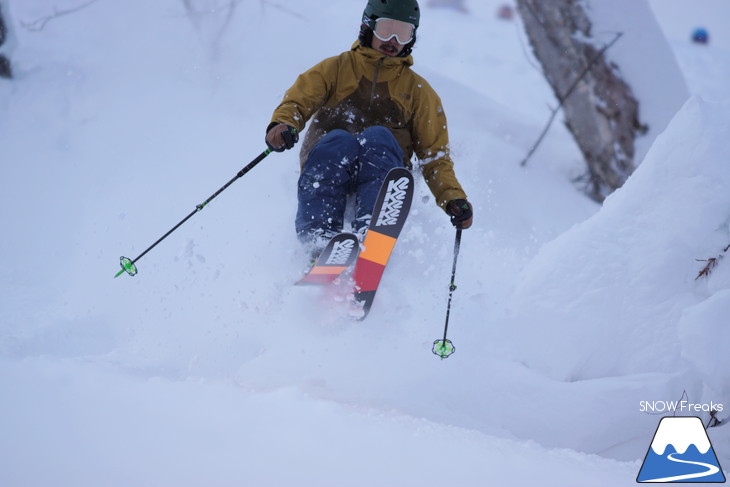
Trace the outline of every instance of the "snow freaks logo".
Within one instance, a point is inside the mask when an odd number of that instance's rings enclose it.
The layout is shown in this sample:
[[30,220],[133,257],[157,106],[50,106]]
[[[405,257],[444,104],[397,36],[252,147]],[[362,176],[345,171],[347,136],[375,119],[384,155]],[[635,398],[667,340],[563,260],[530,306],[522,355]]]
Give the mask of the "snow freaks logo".
[[348,261],[348,260],[354,249],[354,240],[345,240],[347,241],[339,242],[335,243],[333,249],[326,262],[327,265],[345,265]]
[[640,401],[640,412],[660,413],[669,412],[687,414],[706,412],[722,412],[724,408],[723,404],[714,402],[701,404],[697,403],[693,403],[686,400],[672,401],[660,400],[662,401]]
[[406,196],[409,185],[409,180],[406,176],[397,180],[389,182],[384,202],[376,223],[377,226],[388,226],[395,225],[398,221],[403,202]]
[[726,480],[704,427],[700,418],[693,416],[674,416],[662,418],[656,431],[636,480],[640,483],[657,483],[680,482],[722,483]]

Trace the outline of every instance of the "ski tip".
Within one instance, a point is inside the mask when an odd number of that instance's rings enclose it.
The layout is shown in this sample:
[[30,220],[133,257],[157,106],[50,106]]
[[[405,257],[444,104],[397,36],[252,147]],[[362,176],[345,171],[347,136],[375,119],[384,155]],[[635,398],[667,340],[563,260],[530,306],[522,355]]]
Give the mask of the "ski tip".
[[404,167],[395,167],[389,170],[387,174],[385,179],[395,179],[401,177],[406,177],[413,181],[412,172]]

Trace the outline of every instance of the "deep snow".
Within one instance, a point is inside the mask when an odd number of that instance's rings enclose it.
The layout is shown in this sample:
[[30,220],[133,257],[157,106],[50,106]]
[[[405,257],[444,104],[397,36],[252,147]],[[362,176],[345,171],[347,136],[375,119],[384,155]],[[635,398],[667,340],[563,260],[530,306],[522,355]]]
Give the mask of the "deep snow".
[[[678,400],[685,390],[694,403],[730,403],[726,344],[730,269],[722,259],[709,278],[694,280],[705,259],[719,255],[730,241],[728,175],[730,44],[717,22],[730,19],[724,2],[651,1],[658,25],[642,1],[633,16],[603,15],[606,24],[626,20],[627,42],[640,38],[642,50],[615,49],[645,99],[653,130],[642,142],[647,157],[625,186],[598,208],[569,182],[583,171],[579,154],[565,129],[557,123],[526,169],[518,166],[556,102],[530,56],[520,24],[495,18],[500,1],[468,0],[469,14],[424,6],[414,68],[440,92],[448,116],[457,171],[476,209],[475,227],[464,233],[449,335],[458,351],[443,362],[430,353],[431,342],[442,335],[454,232],[419,178],[414,206],[367,321],[357,324],[346,319],[343,305],[322,289],[293,287],[304,261],[293,234],[298,157],[295,151],[270,156],[140,262],[138,276],[113,279],[119,255],[136,256],[263,149],[263,131],[277,102],[300,71],[352,45],[364,2],[311,0],[295,3],[199,0],[191,14],[176,0],[126,2],[124,7],[102,0],[38,26],[34,21],[87,3],[80,0],[11,0],[16,81],[0,83],[1,205],[0,384],[5,392],[0,403],[0,484],[11,486],[68,485],[472,485],[632,485],[660,416],[639,412],[640,401]],[[721,464],[730,464],[730,434],[722,427],[708,430]],[[688,34],[703,19],[711,30],[710,46],[690,45]],[[652,70],[641,71],[642,56],[651,55]],[[657,25],[664,27],[675,62]]]

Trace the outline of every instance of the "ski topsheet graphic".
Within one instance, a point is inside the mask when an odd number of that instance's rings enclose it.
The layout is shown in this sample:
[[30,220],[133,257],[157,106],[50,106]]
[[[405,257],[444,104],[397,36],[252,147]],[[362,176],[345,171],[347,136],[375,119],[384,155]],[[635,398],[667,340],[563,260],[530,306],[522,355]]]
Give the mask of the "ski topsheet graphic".
[[722,483],[726,480],[701,419],[697,417],[674,416],[662,418],[644,460],[636,481],[642,483],[692,482],[697,483]]
[[386,265],[407,217],[412,201],[414,189],[414,182],[410,171],[404,168],[395,168],[390,170],[382,185],[374,207],[370,225],[364,239],[363,248],[357,260],[354,272],[355,291],[354,295],[356,304],[361,310],[361,316],[356,317],[363,320],[371,306]]
[[354,234],[348,233],[341,233],[332,237],[322,252],[314,265],[310,270],[297,284],[327,284],[331,283],[354,262],[356,256],[359,248],[359,243],[357,238]]

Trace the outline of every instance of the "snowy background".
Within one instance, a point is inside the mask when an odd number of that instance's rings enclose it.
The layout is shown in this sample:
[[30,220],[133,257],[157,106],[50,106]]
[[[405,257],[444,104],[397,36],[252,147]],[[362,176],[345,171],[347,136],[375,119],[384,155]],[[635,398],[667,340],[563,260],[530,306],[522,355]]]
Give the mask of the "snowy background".
[[[685,391],[692,403],[722,403],[730,414],[730,264],[722,260],[709,277],[694,280],[708,258],[717,257],[730,242],[730,4],[724,0],[673,0],[590,2],[607,41],[620,29],[626,36],[609,52],[638,94],[650,132],[639,143],[642,164],[625,186],[599,207],[572,185],[584,168],[570,134],[557,122],[525,169],[518,166],[557,103],[537,67],[519,22],[497,19],[498,0],[466,0],[467,13],[424,5],[414,66],[440,93],[448,116],[458,174],[475,208],[475,225],[463,235],[449,333],[457,352],[444,362],[431,354],[431,342],[442,335],[455,232],[419,177],[413,208],[367,321],[348,321],[345,305],[326,289],[293,287],[306,262],[293,233],[298,151],[272,155],[139,262],[140,275],[115,278],[120,254],[134,258],[260,153],[269,116],[297,75],[325,57],[347,50],[355,39],[364,0],[242,1],[178,1],[4,0],[14,31],[10,53],[17,79],[0,81],[0,306],[0,486],[29,486],[454,485],[617,486],[633,484],[661,415],[640,412],[640,401],[678,400]],[[730,430],[723,426],[708,430],[721,464],[730,466]],[[691,44],[690,32],[700,24],[710,31],[710,45]]]

